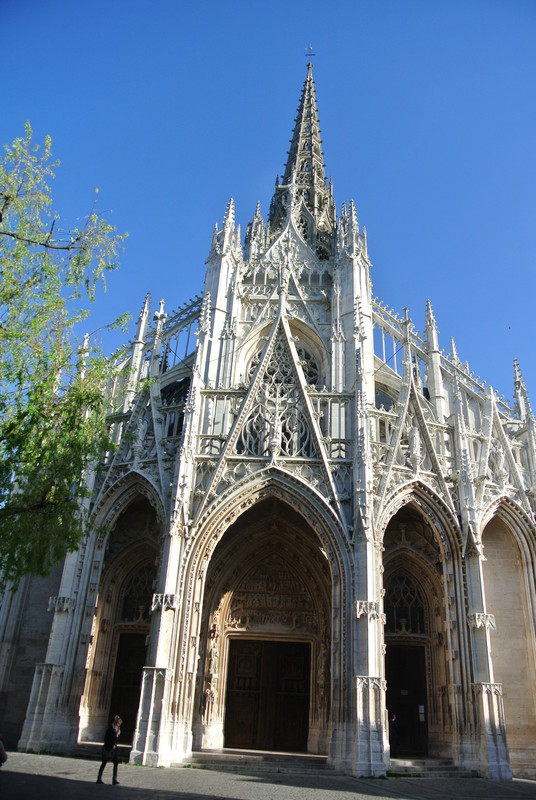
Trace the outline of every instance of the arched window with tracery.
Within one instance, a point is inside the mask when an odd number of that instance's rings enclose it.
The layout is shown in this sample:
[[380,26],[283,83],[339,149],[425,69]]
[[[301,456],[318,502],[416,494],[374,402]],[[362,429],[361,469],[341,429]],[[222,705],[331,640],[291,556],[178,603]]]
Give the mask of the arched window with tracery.
[[155,576],[155,569],[153,564],[149,563],[145,563],[135,572],[131,576],[124,586],[120,602],[121,612],[119,621],[123,622],[148,621],[150,612],[153,589],[153,583]]
[[[240,455],[263,457],[280,454],[285,456],[310,458],[316,455],[316,448],[308,416],[304,407],[302,393],[298,383],[289,349],[283,339],[278,339],[268,362],[264,367],[262,380],[257,390],[256,402],[245,421],[236,444],[236,452]],[[318,377],[318,368],[314,357],[298,346],[299,364],[305,372],[307,382],[315,382]],[[250,381],[259,362],[260,354],[252,359],[248,372],[248,377]]]
[[386,633],[393,634],[422,635],[427,634],[425,603],[422,591],[409,575],[403,573],[399,573],[390,578],[387,584],[385,597]]

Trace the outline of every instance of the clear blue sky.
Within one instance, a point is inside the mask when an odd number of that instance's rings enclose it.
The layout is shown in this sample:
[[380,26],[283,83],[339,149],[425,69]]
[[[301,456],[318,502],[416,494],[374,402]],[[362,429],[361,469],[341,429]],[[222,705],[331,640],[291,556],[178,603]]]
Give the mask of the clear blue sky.
[[536,192],[536,1],[528,0],[341,0],[337,2],[237,0],[196,2],[161,0],[1,0],[0,11],[3,69],[0,142],[12,142],[29,119],[39,141],[49,132],[61,164],[55,184],[55,203],[66,224],[88,211],[95,186],[100,188],[100,202],[120,231],[131,232],[120,270],[110,278],[107,294],[99,298],[93,312],[95,325],[129,309],[136,318],[148,290],[155,306],[164,296],[168,313],[203,289],[204,267],[215,222],[221,223],[229,197],[235,198],[237,218],[244,231],[259,199],[265,216],[277,174],[282,173],[306,68],[305,49],[311,42],[327,175],[333,178],[337,208],[354,198],[361,223],[367,225],[374,293],[398,312],[406,305],[417,329],[423,330],[426,299],[430,297],[440,332],[440,345],[447,353],[454,336],[461,360],[508,399],[513,395],[513,358],[518,357],[536,410],[535,308]]

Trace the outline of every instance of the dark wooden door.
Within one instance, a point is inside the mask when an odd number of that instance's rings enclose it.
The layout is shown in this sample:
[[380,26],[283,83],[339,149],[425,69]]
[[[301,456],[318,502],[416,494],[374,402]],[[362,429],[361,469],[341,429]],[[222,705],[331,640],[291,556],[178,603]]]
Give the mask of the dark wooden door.
[[395,756],[425,755],[427,751],[427,727],[425,647],[420,645],[408,645],[388,644],[386,660],[387,702],[389,717],[395,712],[397,719],[397,740]]
[[121,633],[119,639],[112,689],[110,713],[111,718],[117,714],[121,716],[123,721],[119,743],[128,744],[132,742],[140,698],[141,682],[146,653],[146,634],[139,634]]
[[226,747],[303,752],[307,747],[309,706],[310,666],[310,643],[249,640],[237,639],[230,642],[224,735]]

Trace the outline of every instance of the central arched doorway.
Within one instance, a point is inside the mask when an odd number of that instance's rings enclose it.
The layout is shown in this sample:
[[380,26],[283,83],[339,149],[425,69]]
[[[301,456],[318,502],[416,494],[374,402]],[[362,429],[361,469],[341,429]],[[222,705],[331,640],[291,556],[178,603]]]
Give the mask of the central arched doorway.
[[271,498],[258,503],[242,515],[227,531],[215,549],[208,568],[201,630],[206,631],[199,651],[204,654],[202,682],[198,684],[199,718],[194,723],[194,746],[208,748],[223,747],[300,752],[327,752],[330,686],[331,606],[332,583],[329,562],[317,536],[301,515],[282,501]]

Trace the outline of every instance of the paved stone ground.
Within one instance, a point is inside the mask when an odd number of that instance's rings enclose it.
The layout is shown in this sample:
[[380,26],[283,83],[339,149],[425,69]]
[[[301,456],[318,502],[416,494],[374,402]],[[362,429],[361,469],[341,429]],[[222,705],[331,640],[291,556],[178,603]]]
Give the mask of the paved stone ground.
[[7,800],[106,800],[113,797],[117,800],[372,800],[505,800],[536,800],[536,781],[495,782],[477,778],[413,778],[357,779],[335,775],[310,776],[295,773],[247,775],[190,768],[150,768],[119,764],[119,786],[111,786],[112,766],[108,764],[104,774],[105,786],[95,784],[99,763],[83,759],[15,753],[10,753],[7,763],[0,770],[0,799]]

